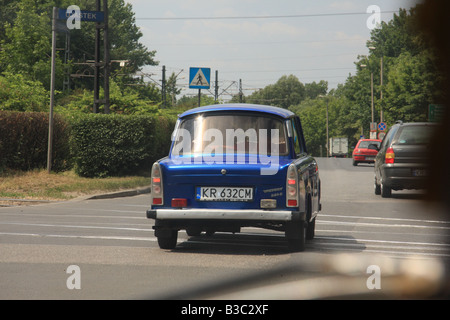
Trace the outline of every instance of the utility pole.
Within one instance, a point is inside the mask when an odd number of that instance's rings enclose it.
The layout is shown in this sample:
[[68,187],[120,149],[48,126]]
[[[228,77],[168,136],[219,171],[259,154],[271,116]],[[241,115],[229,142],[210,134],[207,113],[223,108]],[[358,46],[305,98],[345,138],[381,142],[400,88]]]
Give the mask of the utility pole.
[[243,80],[239,79],[239,102],[242,103],[243,101],[243,96],[242,85],[242,81]]
[[108,0],[103,0],[104,22],[104,40],[103,38],[104,44],[104,113],[109,115],[110,111],[110,102],[109,87],[110,65],[109,39],[108,22]]
[[383,122],[383,56],[381,56],[380,61],[380,122]]
[[[104,102],[104,113],[109,113],[110,111],[109,87],[110,61],[109,45],[108,34],[108,5],[107,0],[103,0],[103,5],[104,19],[103,24],[99,22],[96,22],[95,39],[95,51],[94,74],[94,101],[93,112],[98,114],[100,104]],[[102,65],[104,68],[104,100],[99,100],[100,84],[100,68]],[[103,35],[104,47],[104,61],[100,63],[100,44],[101,36],[100,29],[104,29]],[[101,0],[96,0],[96,10],[101,12]]]
[[218,83],[218,70],[216,70],[215,73],[215,97],[214,99],[216,103],[218,100],[218,95],[219,97],[218,92],[219,88]]
[[162,99],[163,107],[166,107],[166,68],[164,64],[162,67]]
[[55,80],[55,72],[56,50],[56,24],[58,8],[53,7],[52,30],[52,42],[51,65],[51,74],[50,103],[49,124],[48,143],[47,166],[47,170],[49,174],[51,172],[52,160],[52,155],[53,133],[53,116],[54,102]]
[[[95,25],[96,29],[95,30],[95,46],[94,69],[94,99],[93,112],[98,114],[99,110],[99,104],[100,104],[99,100],[100,78],[99,80],[100,74],[100,32],[101,26],[100,22],[96,22]],[[100,11],[101,7],[100,2],[102,0],[96,0],[96,11]]]

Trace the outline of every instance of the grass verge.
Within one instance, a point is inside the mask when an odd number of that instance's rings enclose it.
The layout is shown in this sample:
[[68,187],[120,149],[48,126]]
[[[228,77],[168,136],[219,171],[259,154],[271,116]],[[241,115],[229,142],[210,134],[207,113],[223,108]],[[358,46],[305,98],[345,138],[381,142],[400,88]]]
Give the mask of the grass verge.
[[48,174],[46,170],[23,171],[6,171],[0,174],[0,198],[15,199],[40,200],[69,200],[80,196],[138,188],[142,187],[146,187],[150,185],[150,178],[141,176],[118,177],[100,178],[87,178],[79,177],[74,171],[70,171],[59,173],[52,173]]

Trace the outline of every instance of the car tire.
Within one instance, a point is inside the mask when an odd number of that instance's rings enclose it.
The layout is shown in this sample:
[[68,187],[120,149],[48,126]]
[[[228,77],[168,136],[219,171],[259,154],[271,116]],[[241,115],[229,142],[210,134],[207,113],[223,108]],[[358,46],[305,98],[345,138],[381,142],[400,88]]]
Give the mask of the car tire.
[[290,222],[292,223],[291,227],[295,229],[296,233],[296,237],[289,237],[287,234],[288,247],[291,252],[300,252],[305,250],[306,238],[306,229],[307,231],[306,222],[304,221],[300,221],[296,222]]
[[312,240],[314,238],[315,234],[315,226],[316,218],[313,219],[313,220],[308,223],[306,230],[306,240]]
[[170,233],[171,234],[167,237],[157,237],[159,247],[161,248],[159,249],[173,249],[175,248],[177,243],[178,231],[176,230],[171,230]]
[[357,161],[353,161],[352,165],[353,163],[353,166],[357,166],[358,164],[358,162]]
[[381,185],[380,187],[381,195],[383,198],[387,198],[391,197],[392,193],[392,189],[391,188],[386,186],[383,182],[383,180],[381,180]]
[[374,191],[375,195],[380,195],[381,193],[381,186],[377,184],[377,181],[375,176],[374,183]]

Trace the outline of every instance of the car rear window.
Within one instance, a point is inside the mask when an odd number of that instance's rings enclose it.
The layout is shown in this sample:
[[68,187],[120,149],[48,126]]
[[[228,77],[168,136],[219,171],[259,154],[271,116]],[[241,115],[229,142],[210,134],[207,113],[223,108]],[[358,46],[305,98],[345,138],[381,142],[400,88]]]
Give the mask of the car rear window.
[[420,145],[429,144],[430,140],[433,133],[434,127],[425,125],[416,125],[412,126],[406,126],[401,128],[397,141],[398,144],[405,145]]
[[361,141],[358,147],[359,148],[369,148],[367,147],[371,144],[377,145],[375,146],[379,147],[381,142],[379,141]]
[[177,150],[178,155],[189,155],[201,153],[211,153],[235,154],[239,153],[254,154],[261,152],[260,148],[264,146],[263,153],[272,154],[272,148],[277,147],[279,155],[284,155],[288,153],[287,140],[287,136],[284,121],[275,117],[241,114],[219,114],[217,115],[199,115],[194,117],[190,117],[181,120],[178,127],[172,151]]

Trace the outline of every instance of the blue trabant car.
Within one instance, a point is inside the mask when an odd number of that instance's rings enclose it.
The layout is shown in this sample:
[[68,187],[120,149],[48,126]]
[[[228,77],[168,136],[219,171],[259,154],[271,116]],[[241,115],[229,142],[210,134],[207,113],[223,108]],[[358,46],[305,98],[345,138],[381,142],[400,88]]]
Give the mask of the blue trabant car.
[[147,212],[147,218],[155,220],[154,228],[160,249],[171,249],[176,247],[179,230],[185,230],[189,236],[200,236],[204,231],[208,236],[218,232],[240,232],[242,227],[258,227],[285,232],[287,246],[293,251],[304,251],[305,241],[314,237],[316,217],[321,208],[320,200],[321,190],[318,165],[315,159],[307,153],[300,118],[288,110],[271,106],[247,104],[227,104],[200,107],[185,112],[179,116],[172,135],[172,142],[169,155],[153,164],[151,175],[151,207]]

